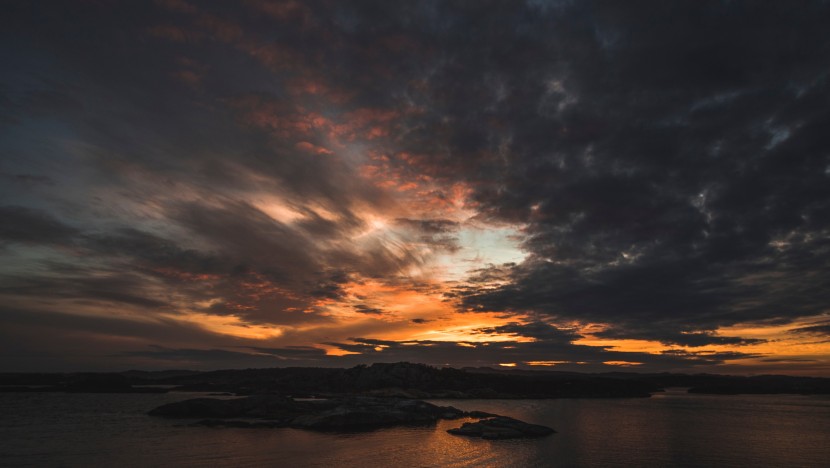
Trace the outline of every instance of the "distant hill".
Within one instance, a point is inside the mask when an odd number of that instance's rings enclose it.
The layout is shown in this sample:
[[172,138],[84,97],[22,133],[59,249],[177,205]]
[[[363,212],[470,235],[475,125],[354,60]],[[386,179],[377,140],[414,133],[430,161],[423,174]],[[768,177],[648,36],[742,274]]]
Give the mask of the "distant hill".
[[646,397],[667,387],[688,387],[691,393],[730,394],[777,393],[830,394],[830,379],[822,378],[779,376],[756,376],[750,377],[704,374],[693,375],[664,373],[644,374],[623,372],[592,374],[551,371],[506,370],[487,368],[437,368],[422,364],[401,362],[362,365],[347,369],[290,367],[284,368],[225,370],[203,372],[182,370],[160,371],[130,371],[106,374],[81,373],[77,374],[12,373],[0,374],[0,391],[87,391],[116,392],[147,391],[145,385],[162,386],[182,391],[227,392],[242,395],[265,394],[280,394],[300,397],[354,394],[414,398],[601,398]]

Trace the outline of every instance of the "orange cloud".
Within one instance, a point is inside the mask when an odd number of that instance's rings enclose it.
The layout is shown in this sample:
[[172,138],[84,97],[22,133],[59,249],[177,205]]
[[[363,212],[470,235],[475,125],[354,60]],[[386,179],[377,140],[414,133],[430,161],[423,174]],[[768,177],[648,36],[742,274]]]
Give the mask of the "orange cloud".
[[313,154],[324,154],[329,155],[334,153],[332,151],[320,146],[317,146],[311,143],[305,141],[301,141],[295,145],[296,148],[308,153]]
[[330,120],[318,113],[306,110],[301,107],[295,107],[286,103],[253,95],[236,98],[227,101],[231,106],[241,111],[242,120],[247,124],[270,131],[276,136],[289,140],[297,138],[305,138],[311,136],[314,131],[323,130],[331,126]]

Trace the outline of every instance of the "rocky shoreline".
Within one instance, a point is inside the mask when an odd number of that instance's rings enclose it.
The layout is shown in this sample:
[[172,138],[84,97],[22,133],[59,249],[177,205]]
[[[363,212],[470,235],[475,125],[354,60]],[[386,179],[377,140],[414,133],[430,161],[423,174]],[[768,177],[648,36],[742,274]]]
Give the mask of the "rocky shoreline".
[[459,428],[448,430],[450,434],[496,439],[532,437],[538,437],[556,433],[552,428],[525,423],[514,419],[478,411],[466,412],[451,406],[439,406],[420,400],[359,396],[314,400],[299,400],[277,395],[259,395],[232,399],[198,398],[163,405],[148,412],[152,416],[171,418],[200,419],[190,425],[218,427],[271,428],[286,427],[318,431],[357,431],[404,425],[429,425],[441,420],[452,420],[464,418],[480,419],[476,423],[466,422]]

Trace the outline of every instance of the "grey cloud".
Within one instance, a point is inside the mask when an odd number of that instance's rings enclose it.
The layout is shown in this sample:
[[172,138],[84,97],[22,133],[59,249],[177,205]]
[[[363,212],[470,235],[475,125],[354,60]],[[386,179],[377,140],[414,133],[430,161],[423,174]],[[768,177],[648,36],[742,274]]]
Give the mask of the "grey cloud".
[[126,351],[112,357],[124,359],[131,359],[141,363],[169,368],[177,368],[186,367],[192,369],[239,368],[262,367],[272,367],[280,363],[283,359],[271,353],[233,351],[214,348],[207,349],[189,348],[170,348],[159,346],[151,346],[149,350],[133,351]]
[[353,305],[354,310],[358,312],[363,314],[376,315],[383,315],[385,312],[381,309],[368,306],[364,304],[359,304],[354,306]]
[[101,273],[101,270],[93,270],[82,276],[66,275],[51,277],[16,277],[4,276],[0,277],[0,294],[8,296],[28,297],[32,299],[62,299],[132,305],[157,310],[169,309],[171,305],[167,302],[153,297],[146,290],[147,284],[146,279],[139,275],[131,273],[119,273],[111,272],[105,276],[94,276],[94,273]]
[[0,241],[13,242],[28,244],[43,244],[66,245],[71,243],[74,236],[78,233],[77,229],[57,219],[49,213],[20,206],[7,205],[0,207]]
[[170,240],[151,233],[142,231],[132,228],[121,228],[102,234],[94,233],[83,235],[84,244],[92,251],[99,255],[126,257],[148,269],[159,268],[173,268],[180,271],[192,273],[227,273],[233,268],[232,260],[201,252],[195,249],[187,249]]
[[[582,2],[533,16],[520,4],[500,5],[489,10],[465,5],[446,7],[446,21],[478,25],[474,32],[461,27],[442,29],[435,35],[447,52],[419,91],[409,95],[432,112],[417,117],[399,143],[421,155],[414,163],[426,174],[449,181],[466,180],[484,214],[494,220],[527,223],[525,247],[533,255],[514,276],[515,282],[495,291],[469,290],[464,302],[474,309],[545,313],[557,317],[616,323],[632,337],[651,324],[650,337],[668,329],[665,342],[740,344],[729,339],[714,339],[707,333],[718,326],[750,321],[818,314],[827,298],[820,285],[826,281],[828,200],[826,136],[818,131],[828,118],[818,105],[827,95],[821,19],[829,16],[827,5],[812,3],[802,9],[737,2],[709,6],[691,2],[670,8],[656,2],[626,11],[609,2]],[[787,43],[772,41],[776,30],[787,36],[795,24],[799,32]],[[774,248],[780,238],[810,239]],[[543,112],[537,104],[557,96]],[[510,17],[514,20],[492,24],[495,17]],[[693,334],[678,338],[678,329]]]
[[270,354],[280,359],[286,360],[303,359],[324,359],[326,355],[326,351],[320,348],[308,346],[289,346],[282,348],[249,347],[247,348],[258,353]]
[[461,223],[454,221],[443,219],[419,219],[399,218],[395,220],[395,224],[405,228],[415,233],[414,240],[428,245],[433,248],[454,252],[460,250],[459,239],[457,233],[461,227]]
[[811,335],[821,336],[825,336],[830,337],[830,324],[821,324],[817,325],[813,325],[795,328],[789,331],[790,333]]
[[74,314],[67,306],[40,300],[37,308],[13,307],[9,305],[0,308],[0,317],[4,325],[0,329],[0,340],[3,344],[0,356],[0,364],[4,369],[30,372],[34,369],[54,371],[124,370],[129,367],[140,367],[149,364],[113,357],[114,352],[127,351],[138,346],[162,343],[178,346],[198,346],[205,342],[235,344],[234,340],[211,333],[195,325],[166,318],[137,315],[110,316]]
[[201,368],[232,367],[270,367],[290,361],[299,361],[307,365],[314,361],[324,358],[326,354],[324,350],[312,347],[304,347],[268,348],[249,346],[244,347],[248,352],[214,348],[205,349],[189,348],[171,348],[160,346],[151,346],[146,350],[124,351],[121,356],[143,358],[164,362],[170,365],[194,365]]
[[54,185],[55,181],[51,178],[43,175],[27,174],[14,174],[0,173],[0,176],[14,183],[19,184],[25,187],[32,187],[40,185]]
[[451,233],[457,231],[460,225],[458,222],[444,219],[421,219],[399,218],[395,220],[397,224],[409,227],[426,234],[438,234]]
[[[85,335],[93,347],[93,337],[97,336],[105,340],[115,337],[156,340],[163,342],[197,342],[210,338],[212,334],[200,328],[167,318],[155,318],[151,320],[142,320],[142,317],[126,317],[93,315],[86,316],[48,310],[2,307],[0,312],[8,328],[4,330],[10,335],[24,329],[32,330],[32,335],[40,334],[45,338],[44,342],[61,341],[61,335],[70,336]],[[35,352],[40,343],[36,340],[29,342],[29,349],[25,352]]]
[[680,332],[665,330],[627,330],[621,327],[619,328],[613,328],[605,331],[594,333],[595,336],[606,338],[628,338],[633,336],[642,339],[649,339],[658,341],[665,345],[674,345],[692,347],[700,347],[710,345],[723,345],[742,346],[763,343],[768,340],[763,339],[745,338],[730,336],[719,336],[709,331],[701,332]]
[[537,321],[525,323],[525,324],[514,322],[499,326],[477,329],[476,333],[486,334],[509,335],[520,337],[525,337],[534,338],[550,342],[552,341],[566,343],[570,343],[583,337],[581,335],[572,330],[558,328],[545,322]]

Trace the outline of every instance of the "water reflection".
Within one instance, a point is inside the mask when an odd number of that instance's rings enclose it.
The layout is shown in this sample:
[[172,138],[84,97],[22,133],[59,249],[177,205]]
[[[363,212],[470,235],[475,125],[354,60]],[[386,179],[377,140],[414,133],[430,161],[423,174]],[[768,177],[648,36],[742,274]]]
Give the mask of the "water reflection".
[[453,436],[444,432],[464,421],[441,421],[436,426],[393,428],[363,433],[318,433],[289,429],[251,429],[188,427],[169,420],[146,417],[145,411],[166,402],[188,398],[193,394],[129,395],[37,394],[0,394],[0,459],[2,466],[139,466],[314,466],[327,467],[444,466],[448,467],[495,466],[823,466],[830,456],[830,399],[826,396],[713,396],[668,392],[649,399],[578,400],[441,400],[434,403],[502,414],[555,428],[559,433],[542,439],[494,441]]

